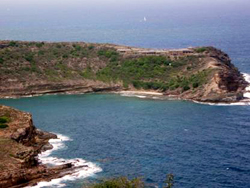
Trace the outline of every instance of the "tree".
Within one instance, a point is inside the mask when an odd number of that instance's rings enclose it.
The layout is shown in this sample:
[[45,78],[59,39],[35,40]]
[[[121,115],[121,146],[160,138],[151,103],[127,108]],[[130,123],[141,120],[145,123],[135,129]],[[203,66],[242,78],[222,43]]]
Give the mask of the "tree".
[[163,188],[172,188],[174,185],[174,176],[171,172],[170,174],[167,174],[165,184],[166,182],[166,187]]

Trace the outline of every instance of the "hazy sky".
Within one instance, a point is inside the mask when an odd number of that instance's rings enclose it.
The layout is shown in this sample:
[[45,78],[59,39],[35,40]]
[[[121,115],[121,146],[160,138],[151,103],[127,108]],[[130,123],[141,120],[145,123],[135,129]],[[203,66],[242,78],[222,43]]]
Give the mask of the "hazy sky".
[[39,0],[0,0],[0,5],[16,6],[25,5],[52,5],[61,6],[88,5],[94,5],[98,6],[106,4],[111,5],[137,5],[144,4],[142,5],[149,4],[151,5],[156,4],[173,5],[202,5],[200,4],[206,5],[210,5],[215,3],[219,5],[224,4],[224,5],[229,4],[241,4],[246,5],[246,4],[250,5],[249,0],[90,0]]
[[97,10],[104,11],[134,11],[134,12],[143,10],[146,11],[181,11],[189,9],[196,10],[201,12],[204,10],[213,12],[215,8],[217,11],[222,10],[228,9],[229,12],[234,9],[241,10],[250,10],[250,0],[0,0],[0,15],[8,11],[14,13],[14,12],[18,13],[32,12],[36,13],[38,11],[47,11],[54,12],[71,10],[76,10],[99,11]]

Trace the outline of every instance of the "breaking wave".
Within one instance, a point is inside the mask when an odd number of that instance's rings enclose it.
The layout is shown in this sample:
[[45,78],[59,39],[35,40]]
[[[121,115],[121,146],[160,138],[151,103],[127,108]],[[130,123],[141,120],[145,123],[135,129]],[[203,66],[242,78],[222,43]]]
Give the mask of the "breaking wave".
[[196,103],[200,104],[204,104],[216,106],[241,106],[250,105],[250,74],[244,73],[243,74],[243,75],[245,79],[249,84],[249,85],[246,89],[246,91],[243,96],[244,96],[245,100],[244,98],[242,101],[234,103],[227,103],[229,104],[225,103],[206,103],[194,101]]
[[121,96],[128,97],[133,97],[142,98],[146,98],[148,97],[143,95],[129,94],[121,94]]
[[[249,85],[246,89],[246,92],[244,94],[244,99],[239,102],[233,103],[210,103],[194,101],[193,102],[200,104],[210,105],[217,106],[241,106],[250,105],[250,78],[250,74],[244,73],[243,74],[243,75],[245,79],[249,84]],[[159,100],[165,100],[163,99],[170,100],[176,100],[176,98],[171,98],[162,96],[144,95],[139,95],[135,93],[131,92],[126,92],[128,93],[120,93],[121,96],[130,97],[135,97],[144,99],[147,98]]]
[[72,174],[68,175],[66,175],[61,178],[54,179],[48,182],[42,181],[44,182],[39,182],[37,185],[29,187],[30,188],[54,187],[57,188],[66,186],[65,182],[68,181],[74,181],[77,179],[81,179],[95,175],[97,173],[102,171],[102,169],[95,164],[84,160],[80,158],[70,159],[66,159],[49,156],[53,153],[51,152],[62,149],[66,147],[64,143],[64,142],[71,141],[73,140],[68,137],[60,134],[57,134],[58,139],[50,139],[49,142],[53,147],[53,149],[45,151],[38,155],[38,158],[41,163],[44,164],[52,166],[61,165],[69,163],[72,163],[74,167],[80,167],[78,168],[73,170]]

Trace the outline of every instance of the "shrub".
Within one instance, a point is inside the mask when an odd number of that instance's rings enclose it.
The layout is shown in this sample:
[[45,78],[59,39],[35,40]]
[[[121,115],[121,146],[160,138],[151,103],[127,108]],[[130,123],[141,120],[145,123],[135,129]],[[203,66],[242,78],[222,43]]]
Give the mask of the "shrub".
[[63,54],[63,56],[61,56],[65,59],[69,57],[68,56],[67,54]]
[[81,51],[82,47],[79,45],[73,45],[76,51]]
[[11,41],[10,43],[9,41],[9,46],[14,47],[18,46],[16,42],[15,41]]
[[29,72],[31,69],[30,67],[23,67],[21,70]]
[[0,129],[4,129],[10,126],[7,126],[9,125],[3,124],[1,123],[0,125]]
[[190,87],[187,85],[184,86],[182,91],[184,92],[190,90]]
[[61,48],[63,46],[60,44],[56,44],[56,48]]
[[199,87],[199,83],[196,82],[192,84],[193,88],[195,88]]
[[0,123],[7,123],[11,120],[7,117],[5,116],[3,116],[1,117],[0,118]]
[[112,56],[110,59],[111,62],[114,62],[118,60],[118,57],[116,56]]
[[40,56],[44,55],[44,51],[40,50],[38,52],[39,57]]
[[165,85],[162,85],[161,88],[162,91],[164,92],[169,89],[169,86]]
[[166,186],[163,187],[165,188],[172,188],[174,185],[174,175],[172,174],[167,174],[165,184],[166,182]]
[[31,65],[31,69],[29,69],[33,72],[35,72],[39,73],[40,71],[38,67],[37,67],[35,63],[32,63]]
[[79,55],[77,51],[75,50],[71,50],[70,53],[73,57],[79,57]]
[[94,72],[92,71],[91,67],[87,67],[81,74],[82,77],[89,79],[93,79],[95,76]]
[[202,53],[206,51],[208,49],[206,47],[203,47],[195,49],[195,52],[200,53]]
[[125,177],[119,177],[121,178],[117,178],[103,181],[99,183],[97,183],[90,187],[95,188],[141,188],[145,187],[143,182],[142,180],[138,178],[131,180]]
[[28,62],[32,62],[34,57],[35,56],[31,53],[29,53],[25,55],[25,60],[30,61]]
[[4,61],[4,59],[0,57],[0,63],[1,65]]
[[8,125],[6,124],[0,124],[0,129],[3,129],[8,127]]
[[91,45],[87,47],[89,48],[87,49],[91,50],[95,48],[93,45]]
[[36,47],[41,48],[44,44],[44,42],[40,42],[42,43],[36,43]]
[[[150,185],[145,184],[142,180],[143,179],[137,178],[130,180],[128,178],[124,177],[118,177],[120,178],[115,178],[101,181],[101,182],[93,184],[94,185],[92,185],[86,187],[93,188],[140,188],[151,187],[155,187],[155,186],[148,184]],[[164,188],[171,188],[173,187],[175,182],[174,181],[174,175],[172,174],[167,174],[166,179],[164,182],[165,185],[161,186]]]
[[10,122],[10,118],[6,116],[2,116],[1,118],[0,116],[0,129],[3,129],[8,127],[7,123]]
[[129,86],[128,82],[124,81],[123,82],[123,87],[126,89],[130,88],[129,87]]
[[106,58],[117,57],[118,57],[119,54],[117,54],[119,53],[112,49],[100,49],[98,52],[98,56],[105,56]]

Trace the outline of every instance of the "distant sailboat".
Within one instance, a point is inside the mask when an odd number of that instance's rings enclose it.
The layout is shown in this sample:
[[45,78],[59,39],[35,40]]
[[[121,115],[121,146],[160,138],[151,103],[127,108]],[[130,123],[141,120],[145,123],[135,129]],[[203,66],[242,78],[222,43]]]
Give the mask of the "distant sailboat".
[[144,16],[144,22],[148,21],[147,20],[146,16],[145,18]]

